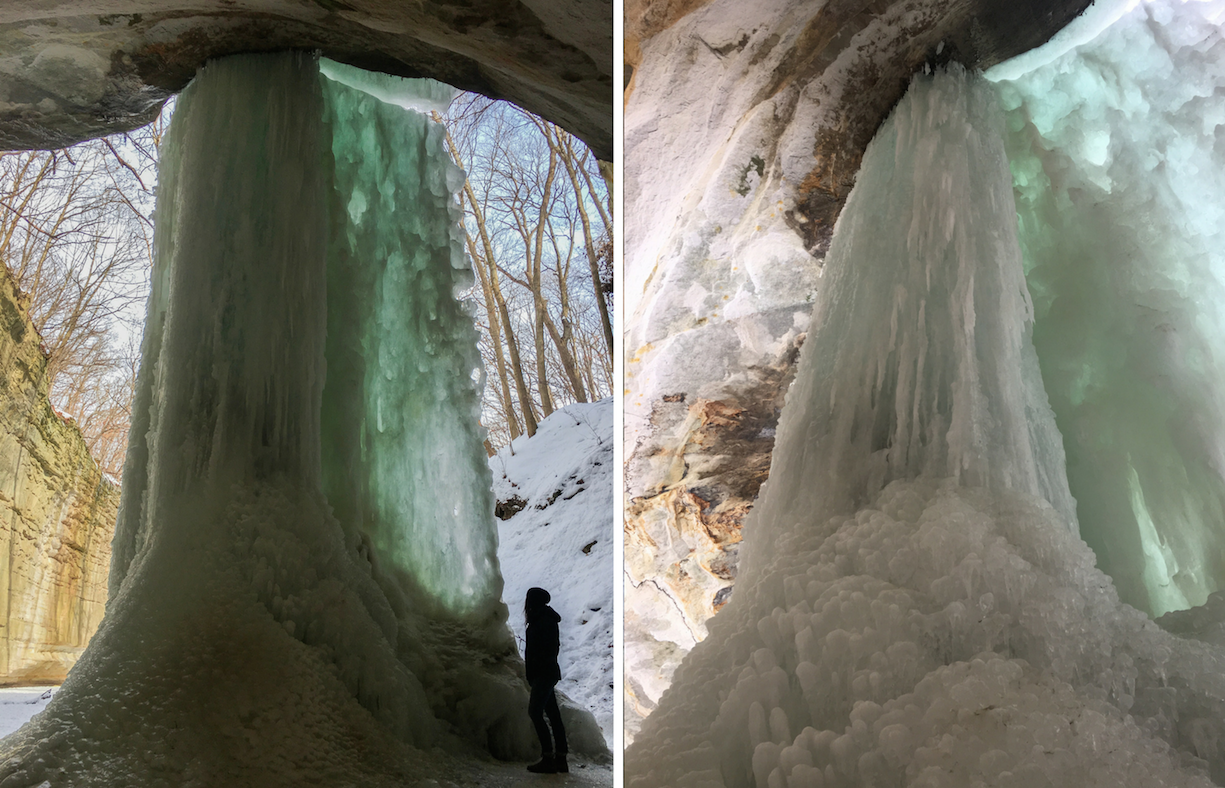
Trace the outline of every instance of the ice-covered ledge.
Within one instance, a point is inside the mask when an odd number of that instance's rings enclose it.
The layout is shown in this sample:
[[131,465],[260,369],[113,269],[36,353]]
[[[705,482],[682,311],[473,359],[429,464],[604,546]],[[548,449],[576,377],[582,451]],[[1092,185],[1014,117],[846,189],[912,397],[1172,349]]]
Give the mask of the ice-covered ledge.
[[149,122],[169,94],[182,89],[206,60],[230,54],[290,49],[319,50],[331,58],[364,68],[410,77],[429,77],[464,89],[512,101],[560,125],[586,141],[600,159],[612,160],[612,3],[608,0],[533,0],[521,4],[479,0],[459,7],[432,3],[390,3],[367,0],[296,2],[288,0],[92,0],[85,2],[11,0],[0,5],[0,148],[58,148],[77,141],[135,127]]
[[705,622],[726,600],[734,583],[740,523],[768,472],[775,424],[807,326],[833,224],[852,185],[866,145],[917,69],[951,59],[985,68],[1046,41],[1088,5],[1081,0],[1018,4],[985,0],[973,2],[812,3],[778,0],[748,5],[727,0],[628,0],[626,56],[632,75],[626,107],[626,341],[627,543],[641,548],[627,566],[627,706],[648,713],[691,643],[705,636]]

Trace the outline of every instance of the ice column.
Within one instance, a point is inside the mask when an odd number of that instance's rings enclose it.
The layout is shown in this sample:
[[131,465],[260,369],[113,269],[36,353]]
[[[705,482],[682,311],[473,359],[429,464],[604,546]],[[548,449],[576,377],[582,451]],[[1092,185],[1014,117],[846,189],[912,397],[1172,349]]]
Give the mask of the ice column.
[[314,58],[288,55],[274,58],[238,58],[210,64],[184,94],[164,146],[160,175],[154,280],[112,574],[107,623],[91,651],[100,652],[146,628],[154,639],[174,643],[195,618],[237,604],[252,591],[270,616],[268,623],[307,645],[323,647],[352,694],[401,736],[424,743],[432,736],[433,721],[418,680],[396,659],[397,623],[388,602],[355,552],[346,550],[339,525],[329,514],[321,492],[320,411],[325,374],[327,240],[333,177],[317,66]]
[[322,156],[322,124],[299,121],[321,115],[320,93],[309,85],[308,67],[280,61],[264,86],[233,65],[212,67],[185,96],[167,137],[160,173],[156,259],[132,435],[110,581],[115,598],[156,522],[161,540],[216,539],[217,534],[185,534],[165,509],[239,479],[287,476],[307,485],[319,484],[318,409],[323,380],[327,174]]
[[[799,520],[853,511],[891,481],[922,476],[952,477],[964,484],[1026,493],[1048,500],[1074,529],[1074,504],[1067,488],[1061,442],[1045,394],[1030,337],[1032,308],[1024,279],[998,110],[978,86],[954,92],[934,90],[903,104],[875,139],[836,229],[836,242],[830,249],[801,365],[783,412],[767,487],[754,511],[745,561],[751,581],[758,553]],[[944,99],[953,106],[938,112],[928,105]],[[947,77],[947,82],[966,82],[964,74]]]
[[[324,375],[326,229],[329,179],[323,147],[327,138],[321,123],[322,101],[309,64],[285,58],[277,61],[241,61],[211,65],[185,94],[164,146],[160,172],[156,259],[132,435],[110,582],[113,602],[143,563],[159,549],[190,549],[228,541],[224,522],[189,528],[179,522],[185,507],[209,502],[234,483],[278,479],[309,489],[319,487],[319,407]],[[260,67],[262,80],[240,64]]]
[[324,393],[325,477],[328,498],[351,534],[365,533],[386,573],[398,573],[430,602],[456,614],[490,613],[501,597],[490,476],[482,445],[477,388],[483,374],[472,319],[455,297],[473,283],[463,250],[459,209],[453,194],[462,186],[464,174],[450,161],[441,124],[399,105],[447,105],[452,95],[431,96],[441,86],[427,80],[401,80],[325,61],[325,92],[336,172],[328,277],[328,382]]

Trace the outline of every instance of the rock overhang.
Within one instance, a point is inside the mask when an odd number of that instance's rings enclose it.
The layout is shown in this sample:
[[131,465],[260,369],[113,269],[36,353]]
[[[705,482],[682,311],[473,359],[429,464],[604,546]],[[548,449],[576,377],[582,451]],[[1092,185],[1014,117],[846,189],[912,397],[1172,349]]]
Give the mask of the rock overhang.
[[[854,182],[865,147],[905,92],[913,74],[927,67],[954,61],[982,71],[1045,43],[1088,7],[1092,0],[1035,0],[1019,3],[1009,0],[831,0],[812,13],[795,16],[804,20],[801,34],[788,37],[788,49],[781,58],[773,58],[774,74],[758,89],[753,106],[765,102],[785,90],[830,79],[828,72],[833,66],[847,85],[833,113],[839,120],[815,131],[813,149],[818,165],[798,185],[789,223],[812,253],[822,257],[837,216]],[[723,26],[715,0],[626,0],[626,72],[634,74],[651,39],[685,20],[687,25],[704,12],[712,17],[711,25],[697,24],[694,31]],[[769,47],[748,45],[747,25],[744,38],[717,49],[721,57],[747,59],[750,66],[771,61]],[[862,47],[862,34],[873,27],[881,35],[874,48]],[[632,76],[626,92],[633,92]]]
[[363,68],[409,77],[427,77],[494,98],[509,100],[557,124],[584,140],[602,161],[612,158],[612,0],[498,2],[487,0],[421,4],[379,2],[375,0],[173,0],[94,0],[84,3],[13,0],[0,5],[0,147],[7,149],[59,148],[85,139],[134,128],[150,121],[167,98],[184,87],[207,60],[231,54],[285,50],[318,51],[330,58]]

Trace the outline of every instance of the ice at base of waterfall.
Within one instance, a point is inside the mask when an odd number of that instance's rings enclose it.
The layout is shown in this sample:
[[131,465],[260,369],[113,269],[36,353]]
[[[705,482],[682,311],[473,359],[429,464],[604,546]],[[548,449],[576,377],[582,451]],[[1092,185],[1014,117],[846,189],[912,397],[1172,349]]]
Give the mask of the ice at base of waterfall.
[[[627,756],[627,786],[768,786],[772,788],[832,788],[864,785],[955,786],[1210,786],[1209,770],[1221,766],[1219,745],[1225,702],[1225,659],[1218,649],[1166,633],[1140,612],[1119,603],[1110,581],[1093,567],[1093,555],[1045,502],[1031,497],[967,489],[948,479],[893,483],[860,511],[787,535],[761,583],[736,588],[739,601],[712,620],[710,638],[695,648]],[[1178,752],[1167,741],[1183,742]]]

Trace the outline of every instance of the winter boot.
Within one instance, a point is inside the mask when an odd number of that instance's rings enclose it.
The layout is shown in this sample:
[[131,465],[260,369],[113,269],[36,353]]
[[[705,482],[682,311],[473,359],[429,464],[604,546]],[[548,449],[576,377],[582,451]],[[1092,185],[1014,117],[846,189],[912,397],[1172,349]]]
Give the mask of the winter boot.
[[[534,773],[546,773],[550,774],[558,771],[555,764],[555,757],[551,754],[544,754],[542,758],[539,762],[532,764],[527,767],[528,771]],[[563,757],[563,765],[564,763],[564,755]]]
[[568,773],[569,771],[566,753],[561,753],[553,756],[554,773]]

